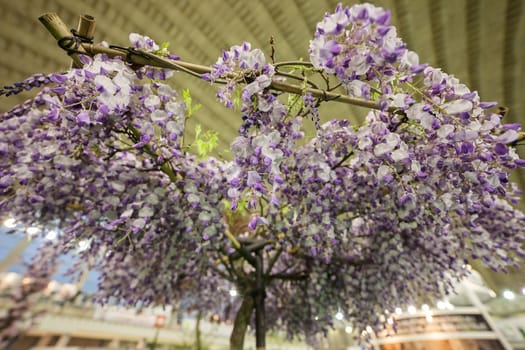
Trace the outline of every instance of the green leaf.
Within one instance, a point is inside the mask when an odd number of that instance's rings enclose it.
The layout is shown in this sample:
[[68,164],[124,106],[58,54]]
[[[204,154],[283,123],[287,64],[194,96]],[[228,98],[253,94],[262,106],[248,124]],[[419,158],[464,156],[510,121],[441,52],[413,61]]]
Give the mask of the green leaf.
[[233,102],[234,108],[235,110],[239,110],[241,107],[242,101],[241,96],[242,98],[242,88],[239,86],[237,86],[235,90],[233,92]]
[[379,92],[372,90],[371,93],[371,98],[372,100],[376,100],[382,95]]
[[195,148],[197,154],[201,159],[209,155],[218,145],[219,138],[218,133],[212,130],[209,130],[202,134],[202,127],[198,124],[195,128],[195,140],[193,145]]
[[190,117],[202,107],[202,105],[200,104],[193,105],[192,98],[189,89],[184,89],[183,92],[183,99],[186,105],[188,117]]
[[291,94],[288,95],[287,106],[287,115],[290,116],[294,116],[298,114],[303,107],[303,100],[301,95]]
[[166,56],[170,53],[168,49],[168,48],[170,44],[169,42],[163,42],[160,46],[158,50],[154,51],[153,53],[160,56]]
[[202,131],[201,125],[199,124],[198,123],[195,127],[195,138],[196,140],[199,139],[200,135]]

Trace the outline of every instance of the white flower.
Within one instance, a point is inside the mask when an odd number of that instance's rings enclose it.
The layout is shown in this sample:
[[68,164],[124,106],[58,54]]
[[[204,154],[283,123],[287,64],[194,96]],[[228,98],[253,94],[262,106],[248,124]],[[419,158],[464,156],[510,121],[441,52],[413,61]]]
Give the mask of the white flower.
[[435,118],[431,113],[426,112],[422,112],[420,115],[420,122],[423,127],[427,130],[431,130],[434,122]]
[[120,216],[122,218],[130,218],[133,214],[134,210],[130,208],[130,209],[125,210]]
[[125,184],[119,181],[112,181],[110,184],[111,188],[118,192],[123,192],[125,189]]
[[144,102],[144,106],[147,108],[152,110],[158,108],[160,105],[160,98],[156,95],[149,95]]
[[151,116],[152,121],[157,122],[165,120],[167,118],[167,114],[165,111],[161,110],[156,110],[152,112],[150,116]]
[[392,159],[397,162],[408,158],[409,156],[407,150],[403,149],[400,148],[392,152],[391,155]]
[[132,226],[136,228],[141,229],[145,227],[146,221],[142,218],[137,218],[139,219],[135,219],[132,223]]
[[390,133],[385,136],[385,142],[379,144],[374,147],[374,153],[376,156],[380,156],[386,153],[393,151],[400,141],[400,139],[399,135],[394,133]]
[[392,170],[389,166],[385,165],[381,165],[378,169],[377,173],[377,177],[379,180],[383,180],[386,177],[388,177],[392,175]]
[[358,80],[353,80],[347,84],[346,87],[349,94],[353,96],[360,97],[362,96],[362,91],[363,87],[368,85],[368,84],[362,81]]
[[437,131],[437,135],[441,138],[445,138],[453,132],[454,132],[455,128],[453,125],[449,124],[443,124]]
[[231,144],[231,150],[233,154],[237,157],[241,158],[245,158],[249,156],[250,155],[252,150],[250,142],[248,138],[241,136],[236,137]]
[[349,22],[348,17],[344,11],[339,11],[325,17],[317,26],[318,31],[322,31],[325,34],[335,34],[339,29],[347,26]]
[[516,140],[518,136],[518,132],[515,130],[509,129],[511,130],[508,130],[500,136],[496,137],[496,141],[497,141],[501,143],[510,143]]
[[458,114],[463,112],[467,112],[472,110],[473,106],[472,102],[467,100],[462,99],[458,99],[443,105],[443,108],[447,113],[452,114]]
[[370,66],[366,59],[366,55],[361,55],[357,54],[359,55],[354,56],[349,63],[349,69],[353,71],[358,75],[362,75],[366,73],[369,70]]
[[248,171],[247,181],[247,185],[250,186],[260,182],[261,180],[261,178],[259,174],[255,171]]
[[395,107],[404,107],[405,105],[405,100],[408,95],[403,93],[399,93],[392,96],[392,101],[391,105]]
[[265,57],[263,52],[259,49],[254,49],[242,57],[242,60],[244,60],[248,67],[248,69],[254,69],[261,68],[265,63]]
[[102,75],[97,75],[94,79],[95,84],[99,90],[100,88],[104,94],[105,93],[109,95],[113,95],[116,93],[117,89],[114,83],[113,84],[113,80],[106,76]]
[[148,217],[149,217],[153,216],[154,212],[154,210],[150,207],[144,207],[139,210],[138,216],[143,218]]
[[135,33],[130,33],[129,35],[129,39],[131,44],[138,48],[145,49],[147,50],[145,51],[155,51],[159,50],[159,47],[150,37],[142,35]]

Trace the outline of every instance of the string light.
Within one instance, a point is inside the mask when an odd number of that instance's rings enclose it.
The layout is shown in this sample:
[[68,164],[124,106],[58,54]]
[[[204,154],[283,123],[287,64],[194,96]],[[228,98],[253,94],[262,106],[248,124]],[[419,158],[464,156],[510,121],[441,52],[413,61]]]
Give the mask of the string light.
[[77,248],[77,252],[81,252],[87,250],[90,246],[91,241],[88,239],[84,240],[82,240],[78,242]]
[[408,306],[407,310],[409,314],[415,314],[417,310],[415,306],[411,305],[409,306]]
[[39,233],[40,231],[41,230],[37,227],[29,227],[26,229],[26,233],[30,236],[33,236]]
[[13,218],[9,218],[4,220],[3,225],[8,228],[14,228],[16,225],[16,220]]
[[515,296],[514,292],[513,292],[509,290],[504,290],[502,293],[503,298],[504,298],[508,300],[514,300],[515,298]]
[[440,310],[453,310],[454,308],[454,306],[447,300],[440,300],[442,301],[438,301],[436,307]]
[[53,230],[49,230],[45,237],[46,240],[53,241],[58,237],[58,235],[57,231]]

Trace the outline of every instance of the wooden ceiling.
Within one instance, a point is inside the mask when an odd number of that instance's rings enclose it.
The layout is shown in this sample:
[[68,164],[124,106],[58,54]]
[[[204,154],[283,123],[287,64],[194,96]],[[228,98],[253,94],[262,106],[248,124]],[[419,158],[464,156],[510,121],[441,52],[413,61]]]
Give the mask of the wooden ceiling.
[[[0,87],[18,81],[36,72],[64,71],[71,64],[69,59],[37,19],[43,13],[56,12],[70,28],[76,27],[79,15],[90,14],[97,19],[96,41],[104,40],[112,44],[128,46],[128,33],[135,32],[147,35],[159,42],[170,41],[170,51],[180,56],[185,61],[207,65],[213,64],[223,48],[246,41],[270,54],[270,37],[275,38],[276,60],[308,59],[307,47],[317,23],[326,11],[333,11],[338,0],[267,0],[261,1],[221,0],[84,0],[18,0],[0,2]],[[456,76],[473,90],[477,90],[484,101],[497,101],[511,110],[506,117],[507,122],[525,123],[525,1],[519,0],[370,0],[374,4],[391,9],[393,22],[410,49],[418,53],[422,62],[426,62]],[[179,88],[189,88],[195,100],[204,105],[195,118],[201,125],[219,131],[222,147],[226,148],[235,135],[240,119],[213,100],[214,92],[209,85],[178,72],[172,82]],[[518,290],[525,286],[525,272],[502,276],[483,273],[494,289],[509,287]],[[336,103],[323,107],[325,119],[343,117],[356,121],[363,118],[364,110]],[[0,112],[5,111],[29,96],[26,92],[20,96],[9,98],[0,97]],[[525,172],[514,173],[514,179],[525,190]]]

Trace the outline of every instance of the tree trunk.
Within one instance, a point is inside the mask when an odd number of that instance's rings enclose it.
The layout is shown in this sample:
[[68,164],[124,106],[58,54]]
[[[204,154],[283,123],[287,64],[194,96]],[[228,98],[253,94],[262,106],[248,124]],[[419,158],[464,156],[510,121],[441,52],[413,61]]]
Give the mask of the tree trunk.
[[246,332],[254,307],[254,298],[250,295],[244,295],[242,301],[241,305],[237,313],[235,318],[232,332],[230,338],[230,350],[243,350],[244,341]]
[[202,318],[202,314],[200,310],[197,314],[196,328],[195,331],[195,350],[202,350],[201,333],[200,326]]

